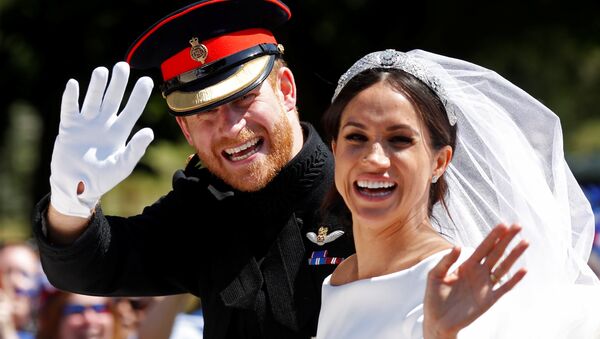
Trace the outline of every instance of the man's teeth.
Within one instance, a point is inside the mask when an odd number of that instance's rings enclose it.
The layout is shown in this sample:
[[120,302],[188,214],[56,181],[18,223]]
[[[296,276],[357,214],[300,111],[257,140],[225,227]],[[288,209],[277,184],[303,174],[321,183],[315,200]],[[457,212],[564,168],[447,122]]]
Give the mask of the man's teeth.
[[232,155],[240,152],[249,148],[250,147],[254,146],[258,143],[259,139],[260,138],[255,138],[237,147],[226,149],[225,150],[226,153],[231,156]]
[[390,188],[395,186],[396,185],[392,182],[386,181],[372,181],[358,180],[357,185],[361,188],[375,189],[382,188]]
[[239,156],[233,156],[233,155],[230,157],[231,161],[240,161],[245,159],[258,152],[258,149],[253,149],[255,150],[249,151],[249,152]]

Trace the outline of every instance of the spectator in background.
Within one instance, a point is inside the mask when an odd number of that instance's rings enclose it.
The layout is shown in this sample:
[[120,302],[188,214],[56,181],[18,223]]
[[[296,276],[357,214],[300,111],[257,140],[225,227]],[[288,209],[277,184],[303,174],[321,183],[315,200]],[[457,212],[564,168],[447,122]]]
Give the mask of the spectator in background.
[[[196,326],[204,323],[202,316],[197,316],[193,317],[196,327],[191,328],[188,323],[182,321],[182,317],[186,309],[195,298],[193,295],[186,293],[160,297],[144,298],[149,301],[142,312],[138,312],[139,316],[136,335],[130,335],[127,339],[202,339],[202,326]],[[130,299],[134,307],[136,299]]]
[[154,303],[156,297],[118,297],[113,299],[115,312],[122,334],[122,338],[137,338],[140,325],[144,320],[146,311],[149,306]]
[[33,338],[33,334],[35,330],[34,314],[36,305],[35,301],[39,290],[38,286],[40,270],[39,256],[34,248],[25,243],[12,243],[0,246],[0,337],[5,338],[15,337],[16,338]]
[[17,338],[17,335],[14,322],[12,318],[12,296],[11,296],[0,289],[0,338],[6,339],[10,339]]
[[[48,283],[42,287],[44,296],[39,316],[39,324],[38,339],[104,338],[125,339],[165,339],[169,338],[202,339],[202,313],[185,314],[184,310],[196,310],[200,305],[193,302],[199,299],[189,294],[155,297],[121,297],[111,298],[80,295],[58,290]],[[13,337],[5,337],[0,334],[0,339],[8,339]],[[187,316],[186,321],[181,321],[181,316]],[[195,321],[192,327],[188,321]]]
[[113,304],[111,298],[83,295],[57,290],[46,298],[40,309],[37,339],[105,339],[122,338],[119,325],[116,318]]
[[181,312],[176,316],[171,334],[170,339],[202,339],[203,337],[204,319],[201,300],[189,294],[187,296],[187,303],[188,305],[185,312]]
[[[164,339],[168,338],[191,339],[201,339],[203,319],[201,314],[187,315],[184,312],[193,301],[198,299],[190,294],[180,294],[176,295],[155,297],[141,297],[115,298],[114,302],[122,337],[125,339]],[[189,320],[194,322],[193,327],[190,327]]]

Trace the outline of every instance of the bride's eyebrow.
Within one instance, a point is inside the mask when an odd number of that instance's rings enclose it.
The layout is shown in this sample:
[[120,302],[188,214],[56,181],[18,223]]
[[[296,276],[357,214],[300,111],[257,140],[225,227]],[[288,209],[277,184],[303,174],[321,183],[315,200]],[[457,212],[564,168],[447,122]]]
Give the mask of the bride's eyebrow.
[[[386,131],[389,132],[393,132],[401,130],[407,130],[413,133],[418,136],[420,136],[420,132],[411,126],[407,124],[395,124],[387,127],[386,126]],[[351,127],[355,127],[361,129],[366,129],[367,127],[365,124],[350,120],[352,121],[348,121],[341,126],[341,128]]]
[[361,123],[357,122],[351,120],[344,123],[341,127],[341,128],[348,127],[355,127],[363,129],[367,128],[366,127],[366,125]]
[[400,130],[408,130],[417,135],[420,135],[419,131],[415,129],[411,126],[406,124],[393,124],[395,125],[391,125],[386,128],[386,131],[391,132],[397,131]]

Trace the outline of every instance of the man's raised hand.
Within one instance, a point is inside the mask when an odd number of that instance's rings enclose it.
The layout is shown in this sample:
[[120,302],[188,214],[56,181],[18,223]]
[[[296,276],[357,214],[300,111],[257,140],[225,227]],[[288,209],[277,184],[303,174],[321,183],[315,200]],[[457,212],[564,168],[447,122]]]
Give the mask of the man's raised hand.
[[142,77],[137,81],[123,110],[118,112],[126,88],[129,75],[129,64],[120,61],[113,68],[112,76],[108,84],[109,71],[103,67],[98,67],[93,71],[88,90],[81,109],[79,107],[79,83],[73,79],[68,81],[62,99],[59,133],[56,139],[52,156],[50,181],[51,189],[51,205],[59,212],[66,215],[86,218],[90,216],[100,197],[130,175],[154,137],[151,128],[141,129],[126,143],[134,125],[141,115],[153,89],[153,81],[148,77]]

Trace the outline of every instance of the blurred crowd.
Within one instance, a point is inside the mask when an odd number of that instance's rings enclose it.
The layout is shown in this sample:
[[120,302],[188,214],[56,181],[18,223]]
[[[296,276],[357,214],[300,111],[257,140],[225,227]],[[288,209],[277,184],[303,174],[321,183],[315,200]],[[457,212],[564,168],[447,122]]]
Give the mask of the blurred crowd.
[[30,338],[49,339],[84,339],[88,338],[107,339],[131,339],[160,338],[171,339],[190,338],[202,338],[203,321],[201,306],[198,299],[188,294],[159,297],[125,297],[115,298],[81,295],[55,289],[45,278],[36,249],[27,242],[18,243],[0,244],[0,339],[26,339]]

